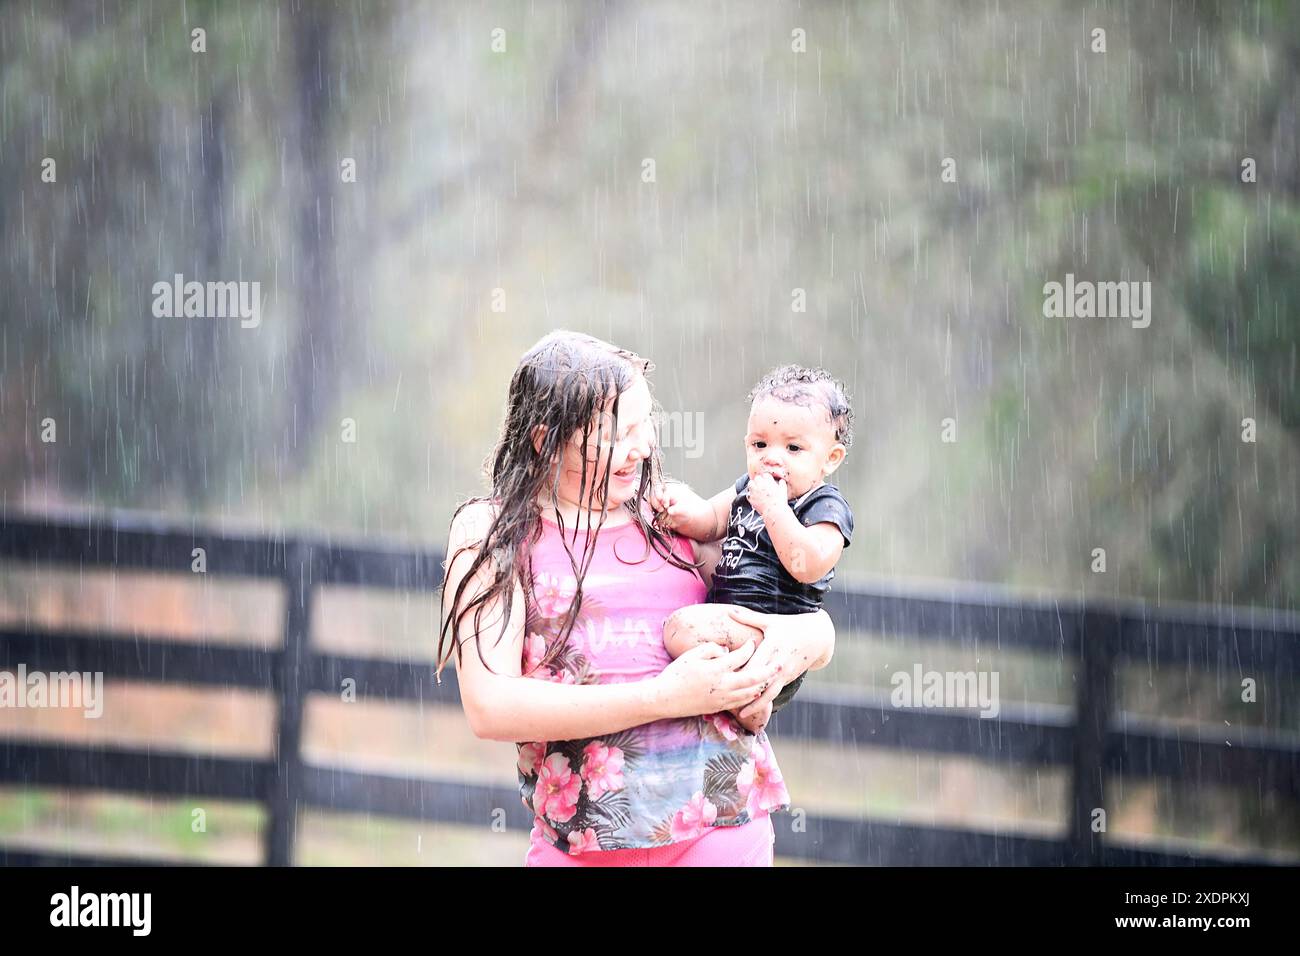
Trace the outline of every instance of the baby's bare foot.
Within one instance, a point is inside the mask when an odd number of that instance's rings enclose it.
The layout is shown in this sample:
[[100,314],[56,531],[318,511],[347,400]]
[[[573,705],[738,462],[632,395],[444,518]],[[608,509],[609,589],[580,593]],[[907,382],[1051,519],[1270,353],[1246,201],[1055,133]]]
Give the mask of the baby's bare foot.
[[767,701],[761,709],[751,712],[747,718],[740,717],[738,711],[733,713],[739,723],[752,734],[756,735],[761,732],[769,721],[772,713],[772,703]]

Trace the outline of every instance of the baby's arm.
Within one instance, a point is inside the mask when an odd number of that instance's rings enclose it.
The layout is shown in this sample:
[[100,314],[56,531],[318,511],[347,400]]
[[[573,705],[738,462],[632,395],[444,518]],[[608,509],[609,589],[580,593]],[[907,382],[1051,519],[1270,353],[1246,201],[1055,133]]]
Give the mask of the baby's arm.
[[669,482],[651,494],[651,505],[657,511],[665,514],[665,526],[697,541],[706,542],[719,540],[726,535],[730,506],[736,495],[733,488],[728,488],[709,499],[704,499],[682,482]]
[[748,495],[751,504],[762,517],[774,547],[786,571],[800,583],[809,584],[816,582],[832,569],[840,558],[844,547],[844,538],[840,528],[834,522],[819,522],[810,526],[803,526],[790,507],[783,482],[779,482],[764,473],[751,479]]
[[764,518],[769,534],[785,569],[797,580],[805,584],[811,584],[821,579],[836,565],[843,551],[843,538],[840,528],[832,522],[822,522],[806,527],[800,523],[789,508],[773,520]]

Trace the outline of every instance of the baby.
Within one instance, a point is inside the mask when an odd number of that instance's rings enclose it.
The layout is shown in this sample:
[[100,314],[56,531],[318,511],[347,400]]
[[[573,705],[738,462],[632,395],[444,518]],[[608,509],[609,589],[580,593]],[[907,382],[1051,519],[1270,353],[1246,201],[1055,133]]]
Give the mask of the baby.
[[[775,369],[753,389],[746,438],[747,475],[707,501],[682,484],[670,483],[651,499],[665,526],[703,543],[726,537],[706,603],[680,608],[664,625],[664,643],[673,658],[701,642],[713,641],[734,649],[748,640],[761,641],[762,631],[732,619],[727,606],[738,605],[759,612],[789,614],[817,612],[834,576],[834,566],[851,540],[854,521],[849,505],[838,489],[824,480],[840,466],[851,444],[853,414],[843,386],[826,371],[790,365]],[[773,714],[791,699],[804,679],[801,673],[771,701],[745,718],[731,712],[749,732],[759,733]]]

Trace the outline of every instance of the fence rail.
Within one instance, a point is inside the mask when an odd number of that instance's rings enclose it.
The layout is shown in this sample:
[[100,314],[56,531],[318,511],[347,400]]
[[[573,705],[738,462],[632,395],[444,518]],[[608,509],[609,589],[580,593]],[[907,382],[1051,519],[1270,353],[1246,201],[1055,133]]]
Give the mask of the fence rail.
[[[882,587],[831,592],[826,605],[841,631],[901,633],[984,651],[1019,648],[1078,660],[1074,706],[1002,704],[997,719],[944,710],[894,707],[884,695],[806,686],[773,722],[772,737],[953,755],[1070,771],[1070,816],[1064,833],[993,832],[822,816],[810,817],[798,838],[778,827],[777,854],[837,863],[987,865],[1213,865],[1275,863],[1272,857],[1204,853],[1193,846],[1124,846],[1093,832],[1093,809],[1106,807],[1106,776],[1154,777],[1272,791],[1300,801],[1300,735],[1254,728],[1188,728],[1116,711],[1114,688],[1117,667],[1126,661],[1212,670],[1229,668],[1280,678],[1300,675],[1300,616],[1283,612],[1191,608],[1175,611],[1057,601],[1028,601],[966,586],[942,595]],[[526,829],[531,823],[515,789],[308,764],[301,755],[303,712],[308,694],[337,694],[345,677],[354,680],[357,697],[458,706],[455,672],[448,669],[438,684],[428,661],[400,661],[322,653],[311,643],[313,595],[323,585],[431,592],[441,579],[441,555],[433,552],[280,536],[215,533],[124,513],[93,520],[0,516],[0,559],[41,569],[124,570],[190,573],[197,549],[202,549],[208,575],[279,580],[286,595],[282,645],[272,648],[235,647],[221,642],[113,636],[98,632],[0,629],[0,669],[100,672],[106,677],[170,684],[248,688],[274,693],[277,705],[273,755],[262,759],[0,739],[0,784],[255,801],[265,805],[264,863],[290,865],[299,813],[304,808],[359,812],[416,820],[483,825],[483,806],[505,807],[509,826]],[[0,846],[0,864],[173,863],[177,860],[102,859]]]

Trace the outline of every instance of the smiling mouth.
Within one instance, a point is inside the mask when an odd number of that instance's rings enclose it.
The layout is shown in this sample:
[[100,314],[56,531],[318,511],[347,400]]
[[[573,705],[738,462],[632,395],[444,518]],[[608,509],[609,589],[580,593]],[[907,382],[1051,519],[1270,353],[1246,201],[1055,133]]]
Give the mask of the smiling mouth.
[[614,477],[624,480],[631,480],[636,474],[638,467],[634,465],[620,471],[614,472]]

